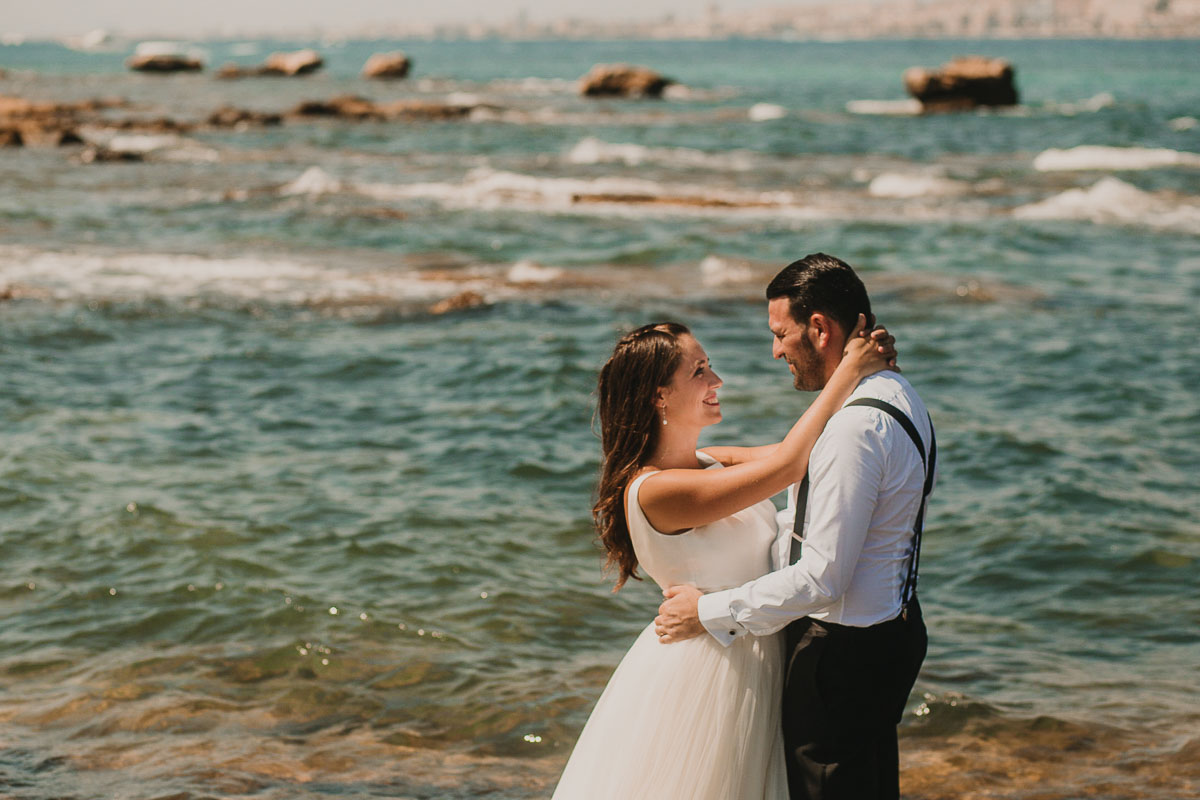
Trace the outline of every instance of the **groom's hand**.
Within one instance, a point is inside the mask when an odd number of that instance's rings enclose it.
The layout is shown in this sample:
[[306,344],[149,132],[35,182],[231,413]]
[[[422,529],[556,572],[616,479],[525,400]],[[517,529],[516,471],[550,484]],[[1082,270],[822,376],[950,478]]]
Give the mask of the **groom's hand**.
[[668,644],[696,637],[706,632],[698,618],[698,599],[704,594],[695,587],[690,585],[679,585],[670,587],[663,592],[665,599],[659,608],[659,615],[655,619],[655,628],[660,643]]

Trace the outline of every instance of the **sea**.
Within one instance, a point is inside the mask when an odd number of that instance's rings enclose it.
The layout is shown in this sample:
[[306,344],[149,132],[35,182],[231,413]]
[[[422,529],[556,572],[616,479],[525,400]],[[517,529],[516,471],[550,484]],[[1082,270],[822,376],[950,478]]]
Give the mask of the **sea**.
[[[810,252],[834,253],[861,272],[880,320],[897,336],[901,368],[929,405],[939,436],[940,477],[927,517],[920,588],[932,644],[900,729],[905,799],[1200,798],[1200,43],[1193,41],[236,41],[199,41],[210,67],[200,74],[142,75],[124,68],[133,44],[86,52],[35,40],[0,47],[0,95],[45,102],[122,97],[127,115],[200,122],[221,105],[275,113],[339,95],[466,105],[474,110],[453,120],[286,119],[280,126],[156,133],[87,131],[84,138],[142,155],[142,161],[86,161],[83,146],[0,148],[0,796],[22,799],[546,798],[606,680],[661,599],[648,581],[613,592],[589,518],[599,460],[594,379],[617,337],[638,324],[671,318],[691,326],[723,378],[724,423],[706,430],[703,444],[758,444],[779,438],[811,400],[772,357],[763,289],[778,268]],[[900,76],[965,53],[1001,57],[1014,64],[1020,106],[936,116],[915,113]],[[679,82],[660,100],[581,98],[575,84],[595,63],[645,64]],[[215,80],[214,67],[302,47],[317,48],[326,68],[305,78]],[[358,76],[369,55],[399,49],[414,60],[408,80],[382,84]]]

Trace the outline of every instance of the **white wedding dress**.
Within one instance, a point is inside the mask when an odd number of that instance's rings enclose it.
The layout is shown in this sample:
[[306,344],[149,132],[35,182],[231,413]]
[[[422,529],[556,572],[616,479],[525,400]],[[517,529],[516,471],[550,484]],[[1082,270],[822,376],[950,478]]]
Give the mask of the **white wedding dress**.
[[[786,772],[780,724],[782,657],[780,636],[743,636],[726,648],[708,635],[668,645],[658,643],[652,623],[642,631],[613,674],[577,742],[554,793],[555,800],[787,800]],[[641,568],[662,587],[688,582],[708,592],[740,585],[770,571],[770,551],[776,535],[775,508],[766,500],[726,518],[676,535],[663,535],[652,528],[638,503],[638,489],[648,474],[635,479],[628,493],[627,515],[634,548]],[[722,468],[712,458],[698,452],[707,469]]]

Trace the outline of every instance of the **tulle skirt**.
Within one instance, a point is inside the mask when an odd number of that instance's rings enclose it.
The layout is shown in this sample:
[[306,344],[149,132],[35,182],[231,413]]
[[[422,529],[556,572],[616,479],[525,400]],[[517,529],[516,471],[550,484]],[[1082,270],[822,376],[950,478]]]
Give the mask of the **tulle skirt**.
[[743,636],[726,648],[707,635],[670,645],[659,645],[652,624],[642,631],[615,671],[584,728],[553,795],[553,800],[788,800],[780,718],[782,660],[780,635],[765,637]]

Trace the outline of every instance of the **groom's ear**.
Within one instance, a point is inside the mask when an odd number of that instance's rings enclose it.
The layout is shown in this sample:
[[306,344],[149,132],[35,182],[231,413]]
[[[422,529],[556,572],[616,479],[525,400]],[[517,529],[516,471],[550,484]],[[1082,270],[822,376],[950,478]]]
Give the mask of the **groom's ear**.
[[[834,333],[840,331],[832,319],[820,312],[813,312],[808,321],[808,327],[811,332],[813,346],[822,349],[828,348],[833,345]],[[838,344],[839,350],[842,345]]]

